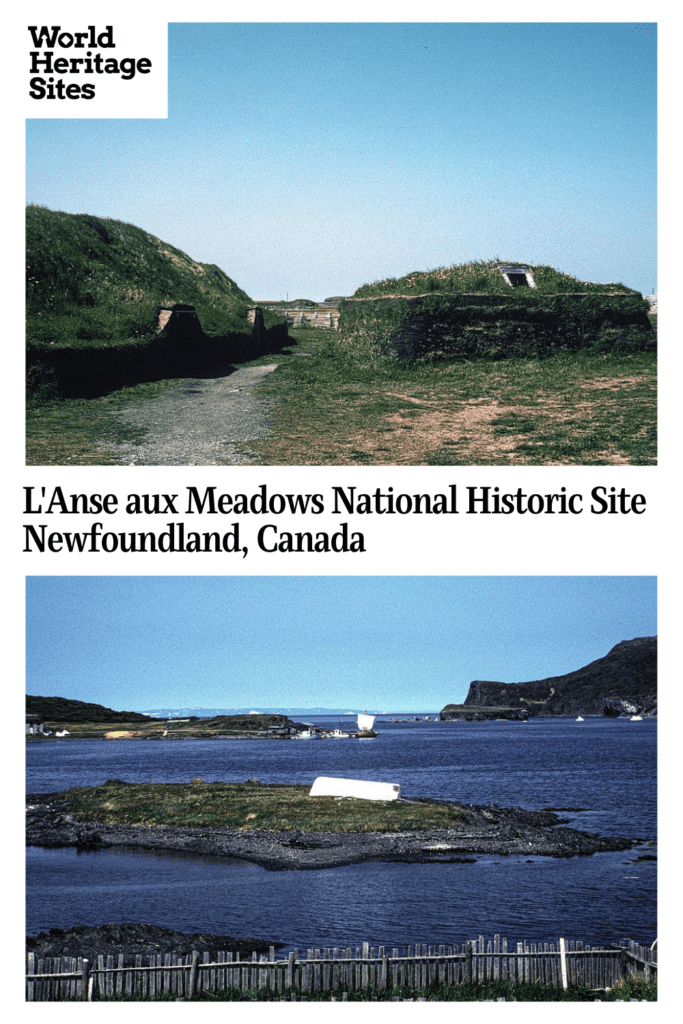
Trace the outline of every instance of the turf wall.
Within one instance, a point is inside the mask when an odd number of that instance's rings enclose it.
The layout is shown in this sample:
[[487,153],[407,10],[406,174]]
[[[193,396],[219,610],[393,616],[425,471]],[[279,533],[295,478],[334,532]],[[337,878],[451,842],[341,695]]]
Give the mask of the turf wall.
[[174,327],[146,342],[109,346],[72,347],[68,346],[27,346],[26,389],[58,397],[93,397],[139,383],[179,377],[199,377],[220,376],[228,372],[233,363],[253,358],[270,351],[277,351],[287,343],[287,326],[279,324],[264,329],[259,336],[251,333],[229,334],[219,337],[205,336],[196,320],[179,330]]
[[510,295],[458,293],[346,300],[340,304],[339,332],[346,342],[370,343],[381,354],[411,361],[433,359],[534,357],[538,358],[558,352],[574,352],[582,349],[619,352],[653,350],[656,346],[655,335],[648,317],[649,305],[640,294],[592,293],[537,295],[530,291],[517,290]]

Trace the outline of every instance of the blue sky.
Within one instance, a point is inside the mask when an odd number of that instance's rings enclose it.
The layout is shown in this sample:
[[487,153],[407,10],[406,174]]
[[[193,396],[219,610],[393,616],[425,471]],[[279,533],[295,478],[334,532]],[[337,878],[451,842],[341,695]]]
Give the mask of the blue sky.
[[27,125],[27,200],[47,207],[131,221],[203,262],[216,263],[254,299],[314,298],[350,293],[367,281],[474,259],[500,258],[550,264],[586,280],[623,283],[647,293],[656,288],[656,28],[647,24],[475,24],[206,24],[169,25],[169,120],[28,120]]
[[448,703],[463,701],[473,678],[517,683],[572,671],[600,657],[620,641],[657,633],[655,577],[47,577],[27,577],[27,694],[65,697],[102,704],[117,710],[148,710],[158,707],[322,707],[385,711],[436,711]]

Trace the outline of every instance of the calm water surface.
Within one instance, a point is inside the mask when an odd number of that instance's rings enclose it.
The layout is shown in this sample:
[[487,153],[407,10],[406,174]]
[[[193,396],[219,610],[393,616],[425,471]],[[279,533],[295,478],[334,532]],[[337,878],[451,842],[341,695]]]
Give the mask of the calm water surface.
[[[184,930],[249,935],[300,947],[350,944],[366,941],[387,945],[451,942],[498,932],[516,940],[551,941],[562,935],[594,943],[629,937],[650,944],[656,935],[656,862],[636,859],[654,849],[643,846],[632,851],[568,859],[477,856],[475,864],[363,864],[323,871],[273,872],[239,861],[113,850],[86,852],[29,848],[27,866],[27,932],[113,921],[141,921]],[[27,744],[27,791],[44,792],[104,783],[109,777],[127,781],[177,782],[200,776],[206,781],[244,781],[256,776],[262,783],[312,783],[317,774],[400,782],[402,796],[429,796],[481,804],[563,809],[573,826],[604,834],[630,836],[652,842],[656,837],[656,721],[539,719],[528,723],[389,722],[379,718],[376,741],[70,741]],[[315,717],[309,721],[348,728],[349,718]]]

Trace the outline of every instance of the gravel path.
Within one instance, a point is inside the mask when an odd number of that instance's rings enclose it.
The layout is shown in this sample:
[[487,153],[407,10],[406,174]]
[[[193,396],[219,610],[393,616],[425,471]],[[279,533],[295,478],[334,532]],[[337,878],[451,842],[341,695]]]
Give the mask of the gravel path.
[[120,464],[137,465],[242,465],[251,463],[243,448],[245,442],[266,438],[269,432],[266,422],[270,401],[258,393],[259,385],[276,369],[277,363],[239,369],[227,377],[188,379],[176,388],[167,390],[155,398],[131,404],[113,414],[124,424],[147,431],[142,444],[101,442],[99,446],[104,455]]

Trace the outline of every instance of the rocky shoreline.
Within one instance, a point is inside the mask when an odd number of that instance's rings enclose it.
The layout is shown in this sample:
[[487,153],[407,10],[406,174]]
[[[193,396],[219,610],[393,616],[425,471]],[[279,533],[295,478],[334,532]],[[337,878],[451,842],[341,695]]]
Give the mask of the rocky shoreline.
[[26,845],[45,847],[73,846],[83,850],[117,847],[173,851],[238,859],[256,863],[270,870],[300,870],[329,868],[369,861],[396,861],[412,863],[453,862],[478,854],[568,857],[630,849],[641,841],[635,838],[607,837],[566,827],[558,814],[551,810],[530,811],[519,808],[502,808],[495,806],[460,805],[465,811],[465,823],[456,827],[408,832],[356,832],[352,833],[276,832],[209,827],[147,826],[75,821],[61,794],[29,794],[26,799]]
[[196,950],[201,954],[207,952],[213,955],[218,950],[240,954],[241,959],[248,959],[253,952],[267,953],[270,947],[281,948],[282,943],[271,943],[255,938],[238,938],[199,932],[190,934],[159,926],[137,923],[111,923],[98,926],[76,926],[68,929],[54,928],[26,938],[26,952],[35,954],[36,959],[51,957],[87,957],[93,965],[99,955],[123,955],[125,965],[133,964],[137,955],[145,957],[159,953],[169,953],[184,957]]

